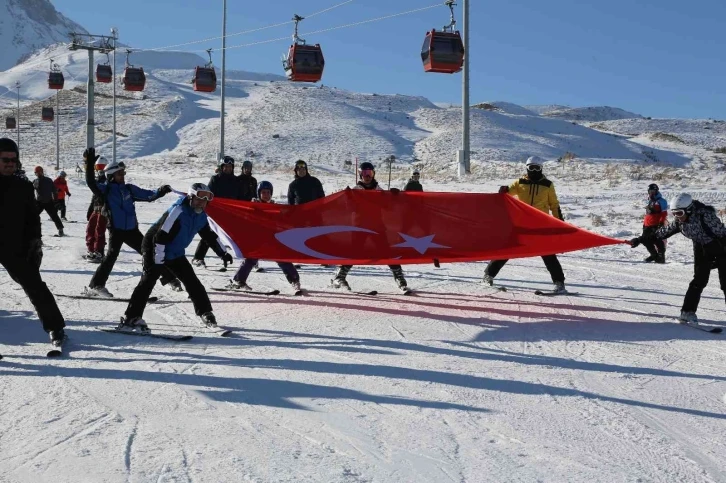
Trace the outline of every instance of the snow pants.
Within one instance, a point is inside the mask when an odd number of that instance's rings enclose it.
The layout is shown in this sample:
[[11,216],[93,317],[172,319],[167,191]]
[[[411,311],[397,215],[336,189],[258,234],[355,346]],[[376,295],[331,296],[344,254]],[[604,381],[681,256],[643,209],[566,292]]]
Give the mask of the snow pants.
[[95,253],[103,253],[106,245],[106,230],[108,222],[108,219],[99,212],[94,211],[89,218],[86,230],[86,243],[88,252]]
[[705,246],[694,243],[694,277],[690,283],[683,302],[682,311],[687,312],[696,312],[700,301],[703,289],[708,285],[711,269],[717,268],[721,288],[726,295],[726,250],[718,242],[714,241]]
[[4,267],[11,279],[17,283],[22,287],[36,311],[45,331],[48,332],[61,329],[65,327],[64,319],[51,292],[41,278],[38,266],[28,261],[25,257],[17,256],[3,256],[0,260],[0,264]]
[[[553,282],[565,282],[565,277],[561,265],[556,255],[545,255],[541,257],[545,265],[551,276]],[[486,267],[485,273],[494,279],[508,261],[508,259],[502,260],[492,260]]]
[[[334,277],[336,279],[345,280],[349,272],[353,267],[353,265],[342,265],[337,268]],[[403,285],[405,285],[405,279],[401,265],[388,265],[396,281],[403,281]]]
[[60,199],[55,203],[55,207],[56,209],[60,214],[60,218],[65,219],[66,217],[66,204],[65,199]]
[[[252,270],[260,260],[256,259],[246,258],[236,273],[233,279],[244,284]],[[289,283],[299,282],[300,279],[299,274],[292,263],[286,262],[279,262],[276,264],[281,268]]]
[[200,240],[200,241],[195,252],[194,259],[200,260],[204,260],[208,251],[210,248],[208,244],[203,240]]
[[38,203],[38,215],[44,211],[48,214],[58,230],[62,230],[64,227],[61,221],[59,216],[54,202],[47,203]]
[[665,253],[665,245],[664,240],[658,239],[655,238],[655,232],[664,225],[657,225],[655,226],[643,226],[643,230],[641,238],[641,244],[646,248],[650,255],[655,256]]
[[207,292],[195,273],[192,266],[186,257],[182,257],[166,261],[162,264],[155,264],[153,248],[148,249],[144,246],[143,261],[143,271],[141,279],[134,291],[125,313],[127,318],[142,317],[150,295],[157,281],[165,271],[172,273],[179,279],[184,286],[194,306],[195,313],[200,316],[213,310]]
[[[89,284],[89,288],[104,287],[108,279],[118,257],[121,248],[123,244],[127,245],[138,253],[141,253],[142,243],[144,238],[138,228],[131,230],[123,230],[111,229],[110,231],[107,251]],[[160,274],[162,285],[165,285],[176,278],[170,270],[163,267]]]

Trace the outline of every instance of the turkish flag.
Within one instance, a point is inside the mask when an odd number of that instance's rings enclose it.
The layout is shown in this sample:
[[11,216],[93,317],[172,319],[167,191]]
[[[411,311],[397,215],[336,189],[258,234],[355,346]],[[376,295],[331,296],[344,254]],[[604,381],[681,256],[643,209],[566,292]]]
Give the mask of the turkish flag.
[[429,263],[434,259],[444,262],[457,262],[530,257],[573,251],[624,242],[586,231],[559,220],[505,194],[493,194],[369,191],[348,189],[330,196],[299,206],[247,202],[216,198],[207,206],[207,213],[239,247],[244,257],[268,260],[315,264],[346,264],[361,265]]

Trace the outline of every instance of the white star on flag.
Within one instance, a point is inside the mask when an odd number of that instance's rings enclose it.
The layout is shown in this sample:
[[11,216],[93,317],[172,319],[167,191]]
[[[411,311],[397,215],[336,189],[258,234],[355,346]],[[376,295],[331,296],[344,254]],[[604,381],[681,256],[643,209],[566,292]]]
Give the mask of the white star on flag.
[[428,249],[433,248],[452,248],[450,247],[435,243],[432,241],[435,235],[430,235],[418,238],[407,235],[399,232],[399,235],[406,241],[392,246],[398,248],[412,248],[421,254],[425,254]]

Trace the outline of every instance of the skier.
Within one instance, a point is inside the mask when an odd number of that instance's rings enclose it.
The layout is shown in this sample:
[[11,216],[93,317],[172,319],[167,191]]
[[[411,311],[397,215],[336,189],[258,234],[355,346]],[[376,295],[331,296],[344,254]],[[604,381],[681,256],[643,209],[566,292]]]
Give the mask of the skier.
[[[94,263],[101,263],[106,243],[106,231],[108,223],[108,214],[103,196],[94,193],[87,212],[86,243],[88,253],[82,257],[88,261]],[[104,156],[100,156],[95,162],[94,167],[97,177],[96,179],[97,183],[106,183],[106,178],[103,171],[108,163]],[[89,162],[94,163],[91,159]]]
[[303,160],[298,160],[294,166],[295,179],[290,183],[287,196],[289,205],[299,205],[325,197],[325,194],[321,183],[317,178],[310,175],[308,169],[306,162]]
[[667,202],[660,193],[658,185],[654,183],[648,186],[648,202],[645,209],[646,213],[643,223],[642,244],[650,254],[644,261],[649,263],[653,262],[661,264],[665,263],[665,241],[651,237],[656,231],[667,223],[667,214],[668,206]]
[[55,204],[58,198],[57,190],[52,180],[44,175],[43,167],[37,165],[34,170],[36,178],[33,182],[33,186],[36,192],[36,198],[38,214],[45,210],[48,214],[58,230],[58,237],[64,236],[64,227],[58,215]]
[[420,173],[418,169],[414,169],[410,179],[404,187],[404,191],[413,191],[424,192],[420,181],[419,183]]
[[[234,175],[235,159],[230,156],[226,156],[219,161],[217,173],[211,177],[208,185],[215,197],[242,200],[243,194],[242,182]],[[206,266],[204,259],[210,246],[202,239],[198,245],[192,261],[192,265],[202,267]]]
[[65,338],[65,323],[52,294],[41,278],[39,269],[42,257],[41,224],[32,185],[29,181],[16,175],[19,151],[15,142],[3,137],[0,141],[0,264],[7,272],[11,279],[21,286],[33,305],[45,331],[50,335],[51,343],[55,346],[60,346]]
[[198,279],[185,255],[185,250],[198,233],[225,263],[233,263],[232,257],[221,244],[217,236],[210,228],[205,210],[207,204],[214,196],[209,187],[201,183],[194,183],[190,188],[187,196],[176,201],[149,230],[144,237],[142,246],[143,272],[139,283],[135,289],[119,326],[118,330],[149,332],[148,326],[142,318],[144,310],[154,286],[164,270],[170,270],[182,281],[194,306],[196,314],[200,317],[203,325],[210,328],[216,328],[216,321],[209,298],[204,287]]
[[[375,179],[375,168],[373,164],[369,162],[363,162],[359,167],[359,181],[353,189],[375,191],[381,191],[383,190]],[[331,287],[352,290],[346,280],[347,275],[351,269],[353,265],[342,265],[337,268],[334,277],[331,281]],[[411,292],[407,285],[401,265],[388,265],[391,271],[398,287],[402,292],[407,293]],[[398,189],[393,188],[389,191],[398,192]]]
[[66,194],[69,198],[71,196],[66,179],[66,175],[65,171],[60,171],[58,176],[53,182],[56,188],[57,192],[57,198],[56,207],[60,214],[61,221],[67,222],[66,215],[66,205],[65,200]]
[[712,268],[718,268],[721,289],[726,293],[726,228],[717,215],[714,208],[695,200],[688,194],[682,193],[674,200],[671,212],[675,218],[675,222],[666,226],[662,226],[655,232],[648,235],[634,238],[629,242],[633,248],[648,241],[664,240],[680,232],[693,242],[694,256],[694,276],[685,295],[679,319],[681,323],[697,325],[698,321],[696,313],[703,289],[707,286]]
[[[511,196],[515,196],[521,201],[539,210],[552,215],[559,219],[564,220],[553,182],[545,177],[542,170],[544,160],[536,156],[527,158],[526,164],[527,174],[508,186],[500,186],[499,194],[507,193]],[[565,282],[565,277],[561,265],[556,254],[541,256],[554,284],[553,294],[566,294]],[[492,260],[487,266],[482,282],[489,285],[493,285],[494,278],[508,261],[509,260]]]
[[[225,288],[233,290],[253,290],[246,283],[248,276],[259,260],[246,258],[231,281]],[[278,262],[278,265],[282,270],[285,275],[287,280],[291,285],[296,294],[301,292],[300,279],[299,275],[293,264],[288,262]],[[257,198],[253,199],[252,202],[269,203],[275,203],[272,199],[273,193],[273,185],[267,181],[262,181],[258,187]]]
[[[162,197],[171,192],[172,188],[168,185],[163,185],[155,191],[145,190],[134,185],[125,183],[125,166],[122,162],[112,161],[106,165],[104,172],[107,182],[99,183],[94,177],[94,163],[99,160],[100,156],[96,155],[94,148],[88,148],[84,153],[84,157],[87,161],[86,166],[86,182],[93,193],[102,198],[110,218],[110,225],[109,247],[106,254],[91,280],[88,287],[84,287],[84,294],[93,297],[114,297],[106,288],[105,285],[117,259],[121,248],[124,243],[136,251],[141,252],[143,236],[139,230],[135,209],[135,201],[150,202]],[[183,291],[181,284],[170,271],[166,270],[162,275],[162,284],[175,291]]]
[[252,175],[253,162],[247,160],[242,163],[241,173],[237,178],[241,186],[241,195],[239,199],[246,201],[251,201],[256,196],[258,187],[257,180]]

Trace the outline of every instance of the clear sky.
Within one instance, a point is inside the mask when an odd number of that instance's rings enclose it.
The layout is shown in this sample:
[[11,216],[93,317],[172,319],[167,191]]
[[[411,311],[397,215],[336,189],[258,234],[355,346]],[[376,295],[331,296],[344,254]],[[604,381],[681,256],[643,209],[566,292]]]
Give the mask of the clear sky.
[[[470,0],[471,30],[471,103],[498,100],[524,104],[563,104],[573,106],[610,105],[653,117],[726,118],[726,0],[516,0],[500,1]],[[395,93],[425,96],[435,102],[461,103],[461,74],[424,74],[419,53],[426,31],[448,23],[449,13],[442,0],[440,7],[372,23],[303,37],[310,43],[321,43],[326,60],[323,84],[362,92]],[[52,0],[58,10],[94,33],[106,33],[112,25],[119,28],[122,43],[141,48],[161,47],[221,35],[222,0],[130,0],[90,3],[86,0]],[[228,34],[285,22],[295,13],[305,16],[340,3],[345,0],[270,0],[264,1],[228,0]],[[357,0],[302,22],[301,34],[437,4],[432,0]],[[227,68],[283,74],[279,58],[291,42],[285,40],[228,51]],[[228,45],[238,45],[292,35],[292,23],[283,26],[228,39]],[[184,47],[178,50],[203,50],[221,46],[221,39]],[[460,26],[462,13],[460,0],[455,12]],[[221,57],[218,52],[213,57],[218,66]]]

